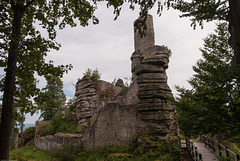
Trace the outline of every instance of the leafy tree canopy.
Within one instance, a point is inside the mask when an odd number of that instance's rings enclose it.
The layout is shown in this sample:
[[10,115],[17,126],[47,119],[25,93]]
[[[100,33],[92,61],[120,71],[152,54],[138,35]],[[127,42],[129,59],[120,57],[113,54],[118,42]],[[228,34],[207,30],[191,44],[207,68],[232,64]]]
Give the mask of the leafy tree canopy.
[[38,97],[35,98],[35,100],[39,108],[41,109],[42,113],[40,117],[42,117],[44,121],[45,120],[49,120],[53,118],[55,114],[59,112],[64,106],[65,105],[66,97],[63,91],[63,83],[59,77],[49,77],[51,76],[47,77],[47,84],[45,88],[44,87]]
[[215,20],[227,20],[227,16],[229,12],[229,9],[228,0],[194,0],[190,2],[185,0],[178,0],[177,2],[172,4],[172,7],[182,12],[183,14],[179,17],[190,17],[191,22],[192,20],[191,27],[192,25],[195,29],[198,23],[202,28],[203,26],[203,22],[205,21],[207,22]]
[[97,68],[93,70],[89,68],[86,70],[87,71],[83,73],[83,77],[92,77],[98,80],[101,79],[101,74],[98,70]]
[[240,75],[240,69],[233,65],[233,51],[228,44],[229,34],[227,30],[228,25],[225,23],[219,23],[215,32],[209,35],[204,41],[204,47],[200,49],[202,53],[203,58],[199,60],[193,69],[196,73],[189,81],[193,89],[189,90],[184,88],[176,87],[180,97],[175,101],[179,117],[178,116],[181,130],[189,136],[209,133],[216,134],[222,133],[231,138],[239,136],[240,114],[240,107],[239,86],[238,82]]

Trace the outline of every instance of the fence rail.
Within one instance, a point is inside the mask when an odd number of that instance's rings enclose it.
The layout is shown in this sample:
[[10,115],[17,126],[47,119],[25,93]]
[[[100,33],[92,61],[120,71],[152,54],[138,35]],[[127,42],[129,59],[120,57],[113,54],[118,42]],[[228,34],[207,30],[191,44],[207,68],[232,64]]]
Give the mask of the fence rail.
[[217,152],[220,157],[230,158],[231,160],[232,161],[240,161],[240,156],[229,149],[219,142],[218,142],[207,136],[202,135],[200,138],[204,143],[206,147],[207,146],[212,149],[213,149],[213,151]]
[[[199,152],[197,148],[198,147],[195,147],[193,143],[188,137],[183,137],[185,138],[179,138],[180,144],[182,148],[183,144],[186,144],[186,146],[190,153],[194,161],[203,161],[202,156],[201,152],[200,154]],[[181,139],[185,139],[185,143],[183,143],[182,144]]]

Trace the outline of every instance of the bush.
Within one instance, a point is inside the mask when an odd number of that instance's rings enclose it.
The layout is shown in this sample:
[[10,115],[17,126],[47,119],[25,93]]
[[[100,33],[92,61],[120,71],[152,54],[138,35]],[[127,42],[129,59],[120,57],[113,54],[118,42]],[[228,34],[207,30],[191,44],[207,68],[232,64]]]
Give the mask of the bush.
[[176,161],[180,160],[180,149],[178,145],[175,141],[169,140],[166,141],[158,144],[155,150],[151,150],[144,152],[144,151],[141,147],[129,146],[115,147],[117,146],[106,146],[93,150],[83,150],[79,147],[75,148],[74,147],[73,145],[64,145],[63,148],[59,149],[54,152],[54,157],[62,161],[68,160],[85,161],[151,161],[155,160],[166,161]]
[[70,161],[70,160],[72,161],[76,159],[76,155],[78,152],[77,150],[81,149],[77,146],[76,148],[74,145],[71,144],[67,145],[65,144],[61,147],[63,148],[56,149],[53,153],[54,158],[57,158],[58,161]]
[[26,129],[25,129],[23,133],[24,141],[24,145],[25,145],[30,141],[34,139],[35,131],[35,127],[30,127]]
[[39,126],[39,129],[38,127],[39,132],[38,132],[41,137],[49,135],[52,135],[52,127],[51,122],[47,122]]
[[52,126],[52,132],[53,134],[61,132],[62,133],[69,133],[74,134],[76,133],[77,125],[77,121],[73,120],[72,121],[72,116],[70,111],[67,111],[65,115],[61,114],[59,114],[55,115],[55,116],[52,120],[51,124]]

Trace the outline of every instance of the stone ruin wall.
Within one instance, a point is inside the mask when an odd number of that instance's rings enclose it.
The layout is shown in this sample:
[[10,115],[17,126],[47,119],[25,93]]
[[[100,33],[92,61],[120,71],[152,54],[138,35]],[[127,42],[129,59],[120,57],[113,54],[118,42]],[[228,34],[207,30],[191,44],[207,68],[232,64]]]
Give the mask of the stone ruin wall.
[[[122,80],[119,80],[115,86],[110,83],[101,80],[97,80],[89,77],[85,77],[77,82],[75,95],[76,95],[77,106],[74,114],[78,122],[78,127],[77,132],[80,134],[78,140],[81,140],[81,146],[88,149],[92,149],[106,145],[114,145],[118,146],[131,144],[132,140],[138,138],[138,144],[141,146],[150,147],[148,140],[148,138],[154,138],[154,141],[159,141],[164,140],[172,136],[178,136],[178,128],[176,123],[174,120],[175,112],[174,107],[167,102],[167,97],[172,97],[172,93],[167,83],[166,69],[168,68],[169,57],[168,52],[165,47],[161,46],[155,45],[152,15],[149,15],[147,19],[147,30],[146,37],[141,38],[136,31],[134,35],[135,45],[135,50],[132,55],[131,59],[132,63],[132,79],[133,81],[128,88],[124,87]],[[54,140],[47,137],[44,140]],[[42,143],[45,141],[38,141]]]
[[132,83],[130,87],[124,87],[123,81],[120,78],[115,85],[101,80],[96,80],[92,78],[82,78],[76,85],[76,91],[77,107],[76,114],[78,121],[79,130],[83,135],[82,141],[82,145],[84,148],[91,149],[105,145],[113,145],[117,146],[130,144],[133,139],[137,137],[137,114],[136,105],[138,101],[137,95],[137,83]]
[[53,151],[58,148],[61,148],[63,144],[71,144],[75,146],[81,146],[81,142],[82,136],[80,135],[74,134],[59,133],[52,135],[48,135],[44,137],[40,137],[36,139],[35,140],[34,142],[36,147],[38,147],[40,149],[52,152]]
[[[122,88],[120,92],[110,99],[110,102],[105,103],[106,106],[98,106],[99,110],[93,116],[90,120],[90,127],[85,132],[83,138],[83,146],[87,148],[92,148],[105,145],[128,145],[131,141],[131,139],[138,137],[138,141],[139,145],[148,146],[147,138],[154,137],[156,141],[166,140],[170,135],[174,136],[178,135],[177,126],[174,120],[175,112],[174,107],[167,102],[167,97],[172,97],[171,91],[167,83],[166,69],[168,68],[169,58],[169,54],[165,47],[161,46],[155,45],[152,15],[149,15],[147,19],[147,26],[148,28],[146,37],[141,38],[137,32],[135,34],[135,50],[131,57],[133,82],[129,88],[127,89]],[[128,135],[121,135],[126,132]]]
[[40,135],[41,132],[39,131],[41,126],[45,124],[49,124],[51,122],[49,121],[36,121],[35,126],[35,132],[34,145],[40,149],[52,152],[53,151],[57,148],[61,148],[63,144],[71,144],[76,146],[81,145],[81,141],[82,135],[73,134],[59,133],[53,135],[41,136]]
[[107,104],[111,101],[121,92],[122,88],[122,87],[112,85],[112,84],[101,80],[97,80],[88,76],[85,76],[85,77],[78,81],[76,85],[76,92],[75,90],[76,102],[77,106],[76,107],[76,111],[75,115],[78,122],[78,125],[77,132],[83,134],[88,127],[89,129],[90,123],[91,125],[90,120],[91,118],[93,123],[93,116],[101,109]]
[[86,132],[83,137],[82,142],[82,144],[83,148],[92,149],[106,145],[112,145],[117,146],[128,145],[136,138],[137,134],[137,122],[138,124],[137,115],[137,111],[135,107],[130,105],[120,105],[119,103],[115,102],[110,102],[110,103],[100,110],[96,117],[95,121],[92,125]]

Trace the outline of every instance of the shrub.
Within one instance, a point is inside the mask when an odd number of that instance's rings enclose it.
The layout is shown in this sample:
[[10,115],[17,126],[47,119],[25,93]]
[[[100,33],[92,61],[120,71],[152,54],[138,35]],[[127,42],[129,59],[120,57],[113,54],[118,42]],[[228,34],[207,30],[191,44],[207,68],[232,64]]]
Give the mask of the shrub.
[[38,127],[39,132],[38,132],[41,137],[49,135],[52,135],[52,127],[51,122],[47,122],[39,126],[39,129]]
[[62,133],[69,133],[74,134],[76,133],[77,125],[77,121],[73,120],[72,119],[71,111],[67,111],[65,115],[61,114],[54,115],[56,116],[53,118],[51,123],[52,127],[52,132],[53,134],[61,132]]
[[145,151],[140,147],[130,146],[124,146],[120,147],[112,146],[107,145],[100,148],[98,148],[94,150],[84,150],[79,147],[76,147],[76,148],[72,145],[65,145],[60,149],[56,150],[54,153],[54,157],[61,161],[69,160],[82,161],[151,161],[155,160],[164,161],[179,161],[180,159],[180,150],[179,145],[174,141],[176,140],[168,140],[160,143],[158,142],[156,149],[147,151],[143,152]]
[[30,127],[26,129],[25,129],[23,133],[24,141],[24,145],[25,145],[30,141],[34,139],[35,131],[35,127]]
[[77,146],[76,148],[73,144],[65,144],[61,146],[63,147],[58,149],[57,149],[53,152],[53,156],[56,158],[57,158],[58,161],[68,161],[72,160],[71,161],[76,159],[76,155],[78,152],[77,150],[81,149]]

